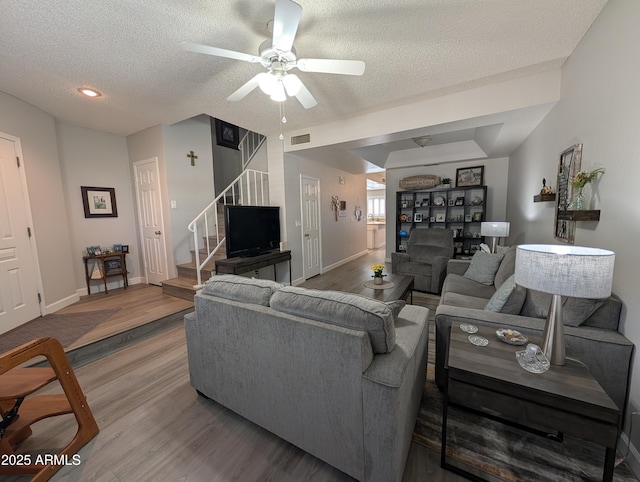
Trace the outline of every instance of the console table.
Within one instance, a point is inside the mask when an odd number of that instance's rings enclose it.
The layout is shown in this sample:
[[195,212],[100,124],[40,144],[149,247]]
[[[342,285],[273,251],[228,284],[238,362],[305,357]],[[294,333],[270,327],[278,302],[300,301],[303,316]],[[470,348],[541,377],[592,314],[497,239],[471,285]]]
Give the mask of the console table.
[[240,274],[258,270],[264,267],[273,265],[274,269],[274,279],[277,279],[276,272],[276,265],[287,260],[289,267],[289,280],[291,285],[291,250],[277,251],[250,257],[234,257],[216,261],[216,273],[221,274]]
[[85,256],[83,258],[85,269],[86,282],[88,294],[91,295],[90,283],[92,279],[89,270],[89,261],[93,260],[100,264],[101,272],[101,278],[103,281],[105,290],[105,294],[108,294],[107,282],[108,278],[112,277],[121,276],[124,284],[124,289],[128,288],[128,274],[126,264],[126,253],[120,252],[113,252],[115,253],[97,255]]

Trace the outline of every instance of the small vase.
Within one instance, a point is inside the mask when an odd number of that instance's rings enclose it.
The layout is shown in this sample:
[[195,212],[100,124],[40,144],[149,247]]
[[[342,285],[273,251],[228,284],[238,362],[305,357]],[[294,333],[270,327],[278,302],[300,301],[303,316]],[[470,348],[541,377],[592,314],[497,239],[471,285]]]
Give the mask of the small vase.
[[374,284],[379,285],[383,284],[383,278],[381,277],[375,276],[374,279]]
[[586,208],[586,202],[585,198],[583,194],[583,190],[580,188],[578,188],[570,207],[571,210],[578,210],[578,211],[587,209]]

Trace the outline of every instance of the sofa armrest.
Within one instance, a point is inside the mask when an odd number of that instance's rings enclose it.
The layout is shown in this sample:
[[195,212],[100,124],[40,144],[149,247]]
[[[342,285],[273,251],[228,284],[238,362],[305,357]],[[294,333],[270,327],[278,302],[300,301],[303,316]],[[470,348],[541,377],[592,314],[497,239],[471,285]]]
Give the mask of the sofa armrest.
[[435,256],[432,266],[431,288],[431,292],[436,294],[440,294],[443,286],[444,280],[447,274],[447,268],[450,258],[442,256]]
[[399,264],[403,262],[408,262],[410,259],[409,255],[405,253],[396,252],[392,252],[391,255],[392,273],[396,273],[397,271],[396,270]]
[[470,264],[470,260],[460,259],[450,259],[447,264],[446,274],[454,273],[463,276]]

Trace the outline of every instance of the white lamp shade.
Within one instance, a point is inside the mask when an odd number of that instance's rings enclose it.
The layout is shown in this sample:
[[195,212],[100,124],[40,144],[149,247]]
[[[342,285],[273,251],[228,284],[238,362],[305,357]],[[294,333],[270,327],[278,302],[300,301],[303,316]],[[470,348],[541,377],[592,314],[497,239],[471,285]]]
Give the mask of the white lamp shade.
[[481,222],[481,235],[491,237],[509,237],[510,222]]
[[596,248],[573,246],[551,245],[518,245],[516,251],[515,276],[515,282],[523,287],[547,293],[580,298],[607,298],[611,292],[615,255],[612,251]]

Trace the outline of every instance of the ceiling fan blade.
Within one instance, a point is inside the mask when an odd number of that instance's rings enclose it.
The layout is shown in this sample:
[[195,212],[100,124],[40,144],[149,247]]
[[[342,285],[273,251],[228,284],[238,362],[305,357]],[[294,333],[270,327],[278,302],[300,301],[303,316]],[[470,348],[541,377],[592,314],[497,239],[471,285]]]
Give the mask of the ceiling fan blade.
[[323,59],[299,59],[297,62],[297,66],[301,71],[308,72],[330,73],[334,74],[353,75],[358,76],[363,74],[365,69],[365,62],[357,60],[345,60]]
[[238,89],[227,98],[228,101],[240,101],[257,87],[258,87],[260,80],[263,76],[268,74],[261,72],[256,75]]
[[276,4],[275,9],[273,25],[273,37],[272,44],[273,48],[282,52],[287,52],[291,50],[299,23],[302,11],[302,7],[291,0],[276,0]]
[[305,109],[309,109],[314,107],[317,105],[317,101],[303,83],[301,81],[299,91],[295,95],[296,97]]
[[222,57],[245,61],[253,63],[259,62],[260,58],[256,56],[239,52],[229,50],[190,42],[182,42],[181,46],[184,50],[193,52]]

